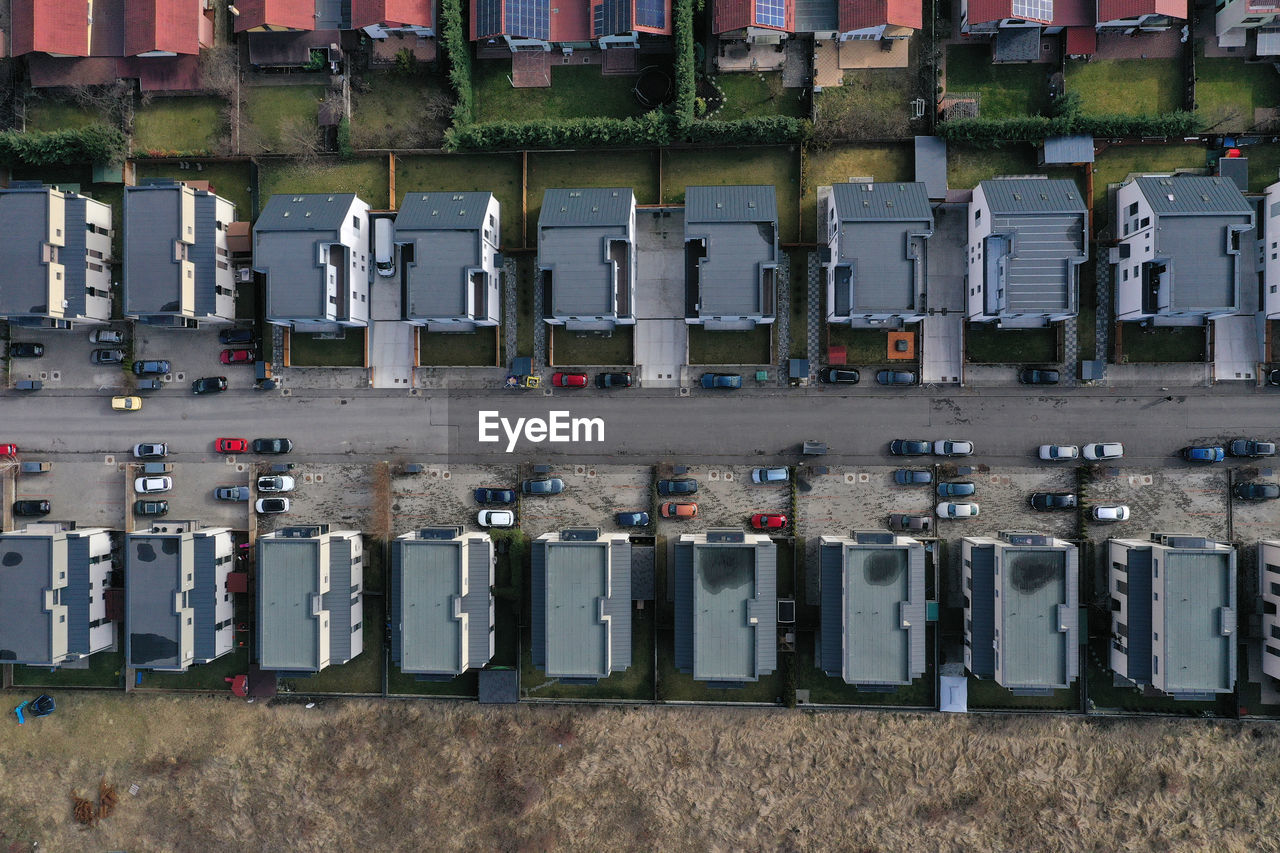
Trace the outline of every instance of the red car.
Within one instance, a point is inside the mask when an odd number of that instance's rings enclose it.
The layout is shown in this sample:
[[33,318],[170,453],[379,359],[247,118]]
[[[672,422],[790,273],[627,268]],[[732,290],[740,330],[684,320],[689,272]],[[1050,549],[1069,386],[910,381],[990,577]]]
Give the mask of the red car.
[[248,443],[245,439],[239,438],[218,438],[215,442],[215,451],[222,453],[242,453],[248,451]]
[[9,443],[10,444],[0,444],[0,457],[9,456],[14,456],[18,453],[18,449],[17,445]]
[[252,350],[244,349],[228,349],[221,352],[220,359],[222,364],[231,364],[250,363],[256,361],[256,355]]
[[752,516],[751,520],[752,526],[756,529],[781,529],[787,526],[788,520],[786,516],[782,514],[758,513]]
[[588,383],[588,378],[587,374],[581,373],[564,373],[558,372],[552,375],[552,385],[558,387],[587,387]]

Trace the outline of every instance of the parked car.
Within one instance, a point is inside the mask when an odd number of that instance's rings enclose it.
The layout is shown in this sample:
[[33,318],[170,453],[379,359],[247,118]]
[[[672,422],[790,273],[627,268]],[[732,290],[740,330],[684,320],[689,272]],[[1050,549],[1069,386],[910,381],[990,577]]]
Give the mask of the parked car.
[[1123,447],[1121,443],[1115,442],[1107,443],[1094,443],[1083,445],[1082,454],[1086,460],[1095,461],[1103,461],[1123,458]]
[[259,493],[270,493],[289,492],[294,490],[295,486],[295,480],[292,476],[284,475],[266,475],[258,477],[256,486]]
[[1247,501],[1255,501],[1272,500],[1280,497],[1280,486],[1272,483],[1244,482],[1234,485],[1233,492],[1236,498]]
[[1280,369],[1274,369],[1268,372],[1268,384],[1273,385],[1280,385]]
[[1050,493],[1038,492],[1031,495],[1029,501],[1030,505],[1034,510],[1041,511],[1067,510],[1077,508],[1077,495],[1070,493]]
[[969,456],[974,453],[974,446],[971,441],[963,440],[938,440],[933,443],[933,451],[934,455],[947,457],[958,457]]
[[258,514],[272,514],[288,512],[290,508],[290,502],[288,498],[278,497],[271,497],[269,498],[261,498],[256,501],[255,510]]
[[596,375],[596,386],[603,389],[619,387],[632,387],[632,374],[629,372],[607,372]]
[[1247,439],[1235,439],[1230,442],[1227,448],[1228,454],[1234,457],[1247,457],[1254,458],[1274,456],[1276,452],[1276,445],[1272,442]]
[[18,452],[18,446],[15,444],[9,443],[0,444],[0,457],[7,457],[16,455]]
[[222,364],[233,364],[250,363],[256,361],[257,357],[256,353],[252,350],[248,349],[228,349],[222,351],[220,355],[220,360]]
[[254,453],[268,455],[279,455],[286,454],[292,451],[293,447],[292,441],[287,438],[257,438],[252,441],[251,447]]
[[575,373],[557,372],[552,375],[551,384],[556,387],[567,387],[578,388],[587,387],[588,383],[588,375],[584,373]]
[[895,513],[888,516],[888,525],[891,530],[918,532],[927,532],[931,530],[933,520],[930,516]]
[[123,342],[123,332],[119,330],[107,328],[100,328],[90,332],[89,339],[90,343],[105,345],[117,345]]
[[255,330],[251,328],[233,328],[231,329],[224,329],[219,332],[219,343],[223,345],[250,344],[256,340]]
[[948,498],[973,496],[976,492],[976,485],[971,482],[944,482],[938,484],[936,489],[938,497],[948,497]]
[[488,504],[507,505],[514,504],[516,500],[516,492],[511,489],[492,487],[482,487],[474,490],[474,498],[477,504]]
[[751,520],[752,527],[756,529],[765,530],[784,529],[788,523],[787,515],[774,513],[757,513],[752,515]]
[[477,522],[481,527],[504,528],[509,528],[514,526],[515,522],[515,514],[510,510],[501,510],[485,509],[479,511],[477,517]]
[[558,494],[564,491],[565,485],[563,479],[551,477],[525,479],[522,484],[522,494],[541,496]]
[[914,372],[907,371],[887,370],[882,370],[876,373],[876,380],[878,384],[886,386],[910,386],[916,384],[916,376]]
[[1060,381],[1060,376],[1058,370],[1031,368],[1025,368],[1019,372],[1019,380],[1021,383],[1034,385],[1057,385]]
[[1179,453],[1186,462],[1209,464],[1221,462],[1225,459],[1225,450],[1219,446],[1186,446]]
[[1065,445],[1048,444],[1039,446],[1038,455],[1041,460],[1048,461],[1060,461],[1073,460],[1079,458],[1079,448],[1074,445]]
[[219,377],[204,377],[194,380],[191,385],[192,393],[198,395],[217,393],[227,390],[228,385],[226,377],[217,376]]
[[781,484],[789,481],[789,472],[787,468],[783,467],[776,467],[772,468],[754,468],[751,475],[752,482],[756,484]]
[[12,342],[9,347],[9,354],[11,358],[36,358],[43,357],[45,350],[43,343],[31,342]]
[[694,502],[669,502],[661,504],[660,513],[664,518],[675,519],[689,519],[696,518],[698,514],[698,505]]
[[650,523],[650,517],[647,512],[639,511],[624,511],[617,512],[615,517],[617,525],[621,527],[647,527]]
[[698,481],[693,478],[679,478],[677,479],[667,479],[659,480],[657,484],[657,491],[660,496],[673,496],[695,494],[698,490]]
[[905,486],[916,485],[930,485],[933,481],[933,476],[932,471],[916,469],[899,469],[894,472],[893,479],[896,484]]
[[137,499],[133,506],[134,514],[138,516],[155,516],[167,514],[169,510],[168,502],[163,500],[153,500]]
[[704,373],[700,379],[701,386],[705,389],[738,389],[742,387],[742,376],[735,374],[711,373]]
[[250,498],[250,490],[248,486],[224,486],[215,488],[214,493],[215,500],[226,501],[248,501]]
[[137,477],[134,484],[136,492],[144,494],[159,493],[166,492],[172,489],[173,483],[172,477],[168,476]]
[[52,468],[52,462],[48,461],[22,461],[19,467],[19,473],[24,474],[42,474],[50,472]]
[[826,368],[819,373],[819,379],[823,382],[833,384],[857,384],[860,380],[860,372],[854,369],[842,368]]
[[51,505],[48,500],[30,499],[15,501],[13,505],[13,514],[17,516],[40,516],[49,514],[51,511]]
[[248,448],[248,443],[245,439],[239,438],[218,438],[215,442],[215,452],[230,454],[247,452]]
[[942,502],[937,505],[936,513],[939,517],[952,519],[971,518],[979,516],[979,505],[971,502]]
[[1118,522],[1127,521],[1130,516],[1130,511],[1128,506],[1124,505],[1102,505],[1093,507],[1091,514],[1092,519],[1099,522]]
[[122,364],[125,359],[125,354],[123,350],[117,349],[95,349],[91,354],[91,363],[97,365],[107,365]]
[[126,396],[116,396],[111,399],[111,407],[113,411],[134,412],[141,410],[143,406],[143,402],[141,398],[137,396],[130,395]]
[[155,376],[164,375],[170,373],[171,366],[169,361],[165,360],[137,360],[132,363],[132,372],[138,376]]
[[896,439],[891,442],[889,446],[890,455],[903,456],[917,456],[928,455],[933,452],[933,442],[926,440]]
[[163,443],[141,443],[134,446],[133,451],[133,456],[138,459],[159,459],[167,456],[167,444]]

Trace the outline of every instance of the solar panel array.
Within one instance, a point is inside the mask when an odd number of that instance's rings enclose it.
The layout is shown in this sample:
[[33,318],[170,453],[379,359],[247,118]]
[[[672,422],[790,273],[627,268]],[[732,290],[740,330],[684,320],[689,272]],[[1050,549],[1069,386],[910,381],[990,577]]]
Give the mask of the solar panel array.
[[758,25],[782,29],[785,25],[785,0],[755,0],[755,20]]
[[506,33],[515,37],[548,40],[550,35],[550,0],[505,0]]
[[1012,11],[1015,18],[1045,21],[1051,21],[1053,16],[1053,0],[1013,0]]
[[486,37],[502,33],[502,12],[503,0],[476,0],[476,18],[477,36]]
[[665,28],[666,22],[666,12],[664,0],[635,0],[635,9],[636,25],[646,27],[661,29]]
[[593,32],[596,37],[600,37],[631,32],[630,11],[630,0],[605,0],[594,8],[593,15]]

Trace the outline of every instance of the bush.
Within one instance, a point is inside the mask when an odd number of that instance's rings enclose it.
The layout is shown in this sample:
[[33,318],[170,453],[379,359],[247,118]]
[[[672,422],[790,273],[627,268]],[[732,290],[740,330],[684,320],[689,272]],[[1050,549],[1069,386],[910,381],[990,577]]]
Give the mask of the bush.
[[675,106],[675,116],[681,126],[686,127],[693,123],[695,115],[696,75],[694,56],[694,41],[692,0],[675,0],[673,5],[675,45],[675,60],[674,71],[676,91]]
[[1027,116],[1004,119],[967,118],[941,122],[938,126],[938,134],[952,143],[985,144],[1004,142],[1040,142],[1049,137],[1066,134],[1087,134],[1101,138],[1178,137],[1194,133],[1202,124],[1196,113],[1179,111],[1156,115],[1084,115],[1073,113],[1054,117],[1040,116]]
[[537,148],[579,148],[625,146],[662,146],[672,142],[671,117],[655,109],[639,117],[622,119],[596,117],[561,120],[539,120],[524,122],[498,122],[452,127],[445,134],[445,147],[450,150],[483,150]]
[[337,130],[337,143],[339,156],[343,159],[348,159],[353,156],[354,151],[351,138],[351,130],[350,121],[347,116],[343,116],[339,123]]
[[0,132],[0,163],[7,165],[22,165],[41,166],[71,163],[106,163],[119,162],[123,159],[126,143],[124,133],[118,128],[103,124],[92,124],[79,129],[44,132],[21,132],[12,130]]
[[441,31],[443,46],[448,58],[450,83],[454,91],[456,100],[453,109],[453,124],[461,126],[469,125],[473,119],[473,102],[471,50],[464,19],[461,0],[441,0]]
[[812,126],[807,120],[783,116],[767,116],[728,121],[703,120],[690,124],[685,130],[685,138],[691,142],[729,145],[734,144],[803,142],[811,134]]

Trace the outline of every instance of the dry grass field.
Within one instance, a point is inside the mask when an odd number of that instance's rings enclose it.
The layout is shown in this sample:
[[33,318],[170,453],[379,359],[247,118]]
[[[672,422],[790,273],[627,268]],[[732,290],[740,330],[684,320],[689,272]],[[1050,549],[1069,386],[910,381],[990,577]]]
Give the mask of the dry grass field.
[[[67,695],[54,716],[18,727],[10,717],[0,729],[0,850],[39,850],[241,851],[656,849],[673,850],[1162,850],[1262,851],[1280,848],[1279,728],[1258,724],[856,714],[708,709],[496,709],[428,703],[328,702],[314,709],[210,699]],[[113,814],[86,828],[73,821],[72,791],[95,803],[103,779],[119,793]]]

